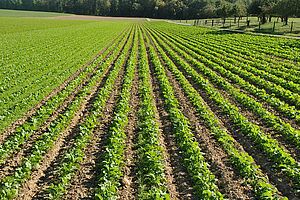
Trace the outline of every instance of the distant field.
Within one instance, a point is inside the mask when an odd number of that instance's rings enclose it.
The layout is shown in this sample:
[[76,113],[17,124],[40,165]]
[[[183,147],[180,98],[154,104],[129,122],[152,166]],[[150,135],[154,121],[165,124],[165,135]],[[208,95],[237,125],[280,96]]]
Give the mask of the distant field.
[[70,14],[59,13],[49,12],[47,12],[31,11],[13,10],[0,9],[0,17],[49,17],[62,16],[66,16]]
[[92,23],[92,21],[67,20],[57,20],[46,18],[37,18],[39,17],[33,18],[25,18],[17,17],[19,18],[13,17],[0,17],[0,25],[1,29],[0,30],[0,34],[4,34],[22,32],[37,30],[66,27],[75,26],[79,26],[85,24]]
[[179,200],[183,199],[220,200],[252,199],[263,200],[297,200],[300,196],[300,40],[288,38],[226,32],[204,27],[186,26],[151,20],[127,20],[127,18],[73,16],[67,19],[0,17],[0,200],[35,200],[46,199],[53,200],[62,199],[69,200],[82,199],[111,200]]

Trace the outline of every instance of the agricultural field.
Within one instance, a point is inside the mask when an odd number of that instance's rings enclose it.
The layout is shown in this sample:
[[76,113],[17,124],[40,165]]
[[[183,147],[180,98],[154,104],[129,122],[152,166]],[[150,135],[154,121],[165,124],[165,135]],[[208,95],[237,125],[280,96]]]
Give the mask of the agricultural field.
[[300,40],[241,34],[227,33],[206,28],[183,26],[155,20],[67,20],[0,17],[0,27],[11,27],[4,30],[0,29],[0,179],[0,199],[183,199],[288,199],[295,200],[300,198]]

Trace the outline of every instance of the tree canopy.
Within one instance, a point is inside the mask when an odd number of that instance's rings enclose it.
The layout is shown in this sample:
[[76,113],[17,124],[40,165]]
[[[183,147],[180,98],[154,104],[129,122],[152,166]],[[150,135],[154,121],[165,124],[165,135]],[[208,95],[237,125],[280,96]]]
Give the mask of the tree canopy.
[[283,17],[300,16],[300,0],[0,0],[0,8],[13,9],[34,10],[45,11],[64,12],[78,14],[110,16],[130,16],[145,17],[160,18],[183,19],[207,18],[216,17],[220,17],[225,18],[231,16],[239,17],[248,15],[250,14],[260,16],[262,20],[266,20],[266,16],[279,16]]

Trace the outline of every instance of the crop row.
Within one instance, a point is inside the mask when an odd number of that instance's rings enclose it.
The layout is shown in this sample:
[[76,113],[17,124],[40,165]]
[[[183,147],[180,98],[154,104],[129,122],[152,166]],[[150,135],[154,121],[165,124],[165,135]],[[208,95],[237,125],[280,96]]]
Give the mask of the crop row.
[[183,158],[182,162],[194,183],[193,186],[196,193],[200,199],[223,199],[223,195],[219,191],[218,187],[215,183],[216,181],[215,177],[209,169],[204,157],[198,144],[195,140],[194,136],[189,126],[190,126],[188,119],[184,115],[180,109],[179,103],[174,94],[174,90],[169,82],[166,74],[158,57],[158,55],[154,47],[150,43],[149,37],[146,39],[148,46],[150,61],[153,66],[155,75],[158,80],[160,87],[166,110],[169,115],[168,117],[172,125],[172,131],[175,137],[177,145],[181,151],[181,155]]
[[[246,108],[253,112],[253,113],[257,115],[270,127],[277,132],[285,137],[288,141],[292,143],[300,149],[300,134],[299,130],[295,129],[289,124],[285,122],[278,117],[273,114],[265,109],[262,104],[256,101],[250,97],[243,93],[237,88],[234,87],[222,77],[216,74],[216,73],[206,66],[218,68],[216,67],[220,67],[222,71],[222,66],[214,65],[206,59],[203,63],[207,64],[205,66],[193,58],[204,60],[205,58],[199,58],[199,56],[189,49],[169,39],[167,42],[171,45],[173,49],[177,49],[177,52],[188,61],[203,74],[208,77],[211,82],[220,87],[233,97],[237,101]],[[182,48],[184,50],[180,50],[178,47]],[[188,52],[189,54],[185,53]]]
[[[72,180],[72,178],[80,167],[80,164],[83,160],[85,156],[85,149],[89,143],[93,136],[94,129],[100,124],[99,119],[101,116],[104,108],[110,95],[111,94],[115,84],[115,82],[125,64],[127,57],[128,53],[131,48],[133,36],[133,32],[131,30],[129,39],[128,39],[122,52],[117,59],[113,64],[113,68],[110,72],[105,81],[102,88],[99,89],[90,109],[89,108],[89,113],[79,125],[79,133],[75,137],[74,141],[72,145],[63,156],[57,168],[56,175],[56,179],[45,191],[48,198],[53,199],[57,199],[61,197],[66,191]],[[112,62],[107,60],[106,63],[111,66]],[[116,54],[120,53],[119,49]]]
[[128,61],[127,59],[125,74],[123,79],[123,83],[119,98],[114,110],[114,116],[110,125],[107,132],[108,136],[106,143],[105,141],[104,151],[101,155],[99,160],[101,160],[98,167],[100,174],[96,176],[99,177],[97,181],[98,183],[95,196],[96,196],[96,199],[112,199],[117,197],[117,192],[120,185],[120,179],[123,175],[122,168],[124,164],[124,154],[126,137],[125,129],[128,123],[128,116],[130,109],[131,90],[133,82],[135,71],[137,59],[137,52],[138,40],[136,27],[134,31],[135,32],[132,49]]
[[227,115],[231,123],[233,128],[240,134],[247,136],[247,138],[251,139],[252,141],[258,149],[263,151],[269,159],[273,162],[275,167],[282,172],[292,179],[296,188],[299,187],[299,164],[279,145],[277,141],[273,139],[268,135],[261,131],[260,127],[252,123],[244,116],[240,113],[238,108],[232,104],[217,91],[209,81],[205,79],[194,69],[187,63],[180,66],[185,72],[196,84],[201,90],[205,92],[209,99],[211,99],[218,107],[222,113]]
[[[97,75],[93,76],[88,85],[81,90],[64,112],[60,114],[56,120],[50,124],[50,128],[42,134],[33,145],[31,152],[27,156],[23,158],[20,165],[18,166],[13,174],[6,177],[1,180],[1,184],[0,188],[1,192],[0,197],[6,199],[11,199],[15,197],[18,193],[18,189],[30,176],[33,170],[37,168],[43,157],[53,146],[55,142],[60,135],[69,125],[71,121],[80,108],[80,106],[85,99],[97,85],[103,77],[105,69],[109,67],[113,59],[117,52],[112,54],[112,56],[103,63],[101,65],[97,71]],[[119,45],[119,50],[121,47]]]
[[[254,193],[258,199],[270,199],[278,197],[278,192],[276,188],[269,183],[267,178],[255,163],[252,157],[245,152],[241,151],[235,147],[236,142],[232,136],[225,129],[220,126],[220,123],[217,118],[211,110],[205,105],[204,101],[201,96],[193,87],[184,76],[181,71],[177,69],[176,64],[169,58],[167,54],[171,57],[176,60],[177,63],[184,62],[176,53],[172,50],[153,32],[151,32],[153,40],[161,56],[165,63],[167,68],[173,73],[176,79],[180,84],[188,98],[196,109],[198,113],[199,118],[205,122],[205,124],[222,147],[226,151],[230,158],[231,163],[235,168],[246,180],[254,189]],[[167,53],[163,52],[166,51]]]
[[164,171],[165,170],[164,166],[162,148],[159,141],[160,133],[159,126],[156,117],[156,106],[154,101],[152,84],[151,81],[149,65],[145,43],[141,30],[139,28],[139,74],[139,109],[137,114],[138,120],[137,129],[138,127],[137,145],[137,175],[138,197],[142,199],[155,199],[156,197],[159,199],[168,199],[169,195],[167,191],[166,183],[166,179]]
[[[104,69],[97,69],[100,64],[101,64],[102,60],[107,58],[115,46],[116,45],[112,45],[103,52],[92,64],[87,66],[84,70],[61,91],[48,100],[44,105],[40,107],[32,117],[24,123],[16,128],[15,132],[0,145],[0,163],[3,163],[8,156],[9,156],[28,140],[28,138],[39,130],[42,124],[46,122],[53,113],[65,102],[66,98],[72,94],[76,88],[80,89],[90,76],[94,74],[95,70],[99,70],[100,71]],[[119,41],[118,39],[117,45]]]
[[[200,61],[230,80],[231,82],[235,83],[240,87],[248,92],[252,95],[266,102],[270,105],[276,110],[283,114],[288,118],[295,119],[297,123],[299,123],[300,117],[299,111],[292,106],[290,106],[284,102],[270,94],[267,93],[268,89],[266,90],[258,88],[251,84],[232,72],[239,69],[230,64],[222,62],[222,59],[217,58],[211,59],[207,59],[211,57],[207,53],[203,53],[203,55],[200,55],[195,52],[197,48],[183,42],[178,43],[178,38],[174,40],[174,39],[168,36],[169,40],[176,42],[177,46],[181,46],[183,48],[188,51],[191,56],[198,61]],[[232,71],[228,70],[228,69],[232,68]],[[201,50],[197,50],[197,52],[199,51]]]

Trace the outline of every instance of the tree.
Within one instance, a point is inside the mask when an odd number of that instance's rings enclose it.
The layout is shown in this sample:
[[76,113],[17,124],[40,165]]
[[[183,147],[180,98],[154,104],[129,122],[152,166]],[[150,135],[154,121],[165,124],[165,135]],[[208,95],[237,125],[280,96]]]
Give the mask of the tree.
[[110,11],[111,4],[109,0],[97,0],[96,3],[96,7],[95,14],[98,15],[106,16],[109,15]]
[[277,14],[283,17],[284,20],[286,25],[288,24],[288,18],[291,16],[295,16],[295,17],[300,15],[300,1],[298,0],[280,0],[276,5],[274,9]]
[[255,0],[250,4],[249,9],[249,10],[251,14],[255,14],[259,16],[260,18],[261,23],[263,24],[267,22],[267,16],[271,16],[274,12],[274,9],[279,0]]
[[233,7],[233,11],[232,11],[235,18],[236,20],[236,17],[240,17],[248,15],[247,14],[247,6],[245,1],[243,0],[238,0],[234,3]]
[[223,18],[224,20],[231,15],[232,15],[233,11],[233,5],[232,3],[225,0],[220,0],[216,2],[217,7],[216,11],[217,15]]

